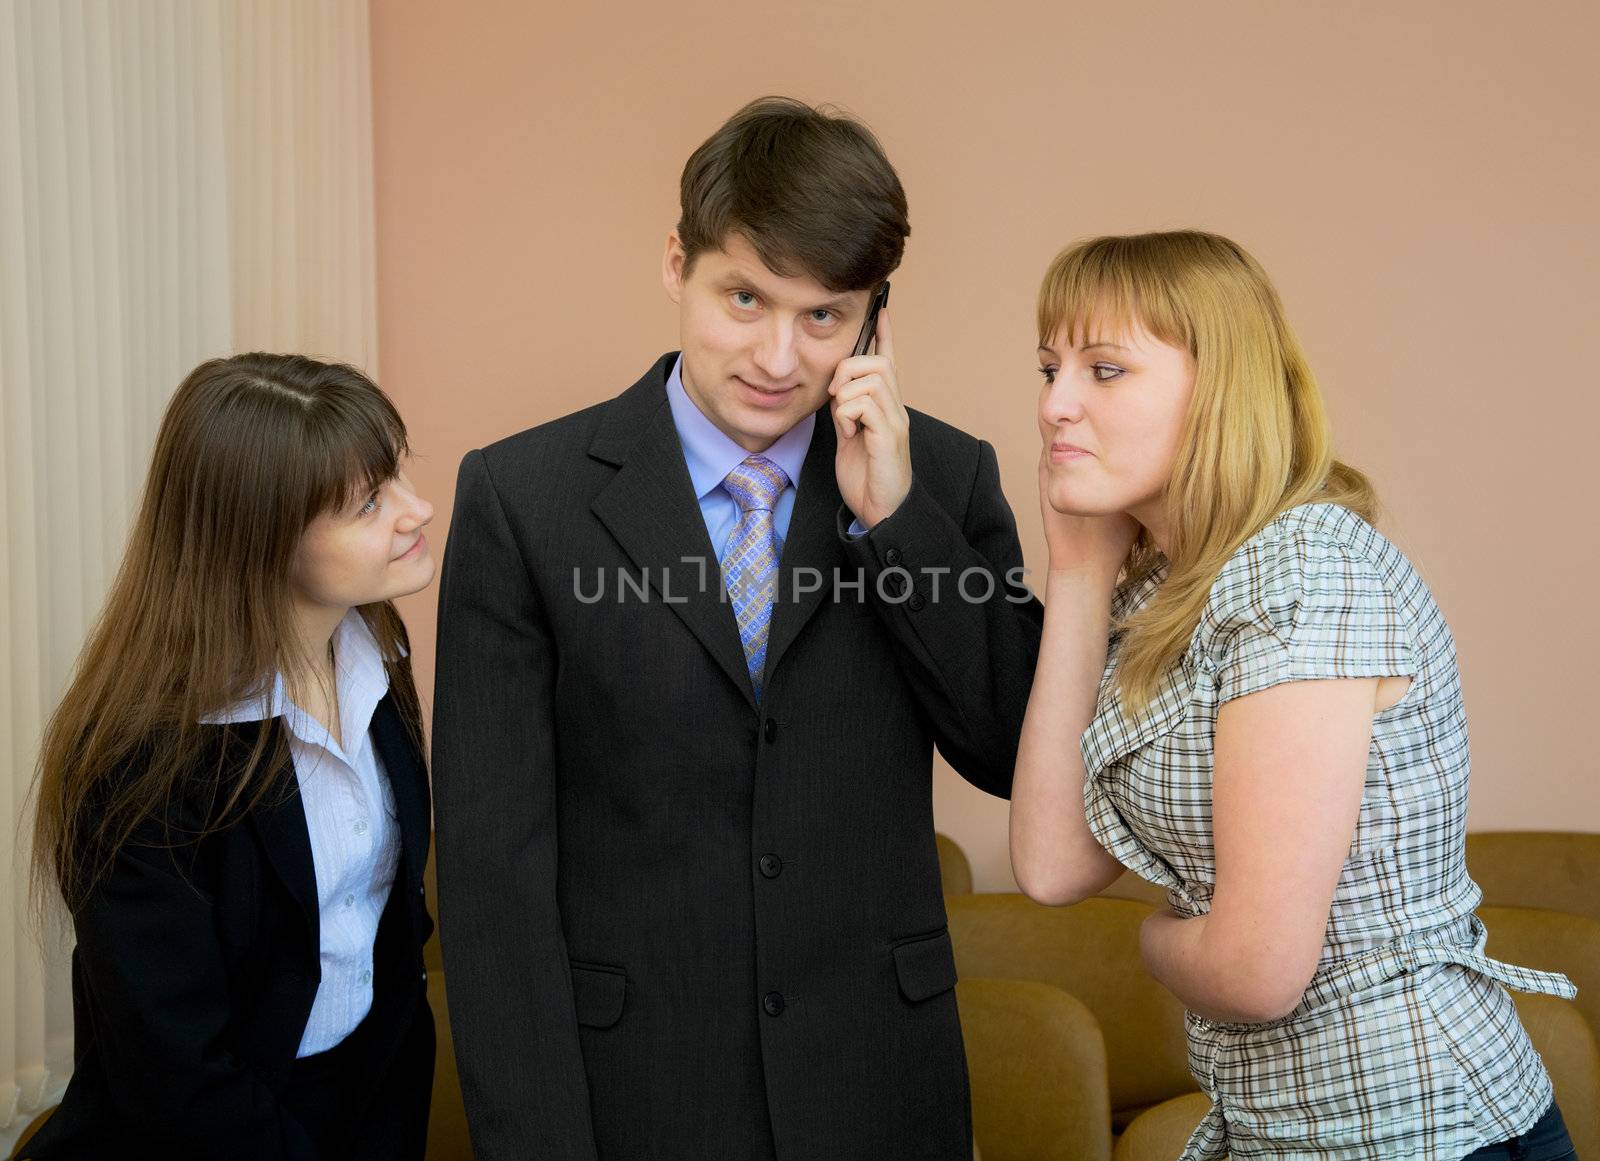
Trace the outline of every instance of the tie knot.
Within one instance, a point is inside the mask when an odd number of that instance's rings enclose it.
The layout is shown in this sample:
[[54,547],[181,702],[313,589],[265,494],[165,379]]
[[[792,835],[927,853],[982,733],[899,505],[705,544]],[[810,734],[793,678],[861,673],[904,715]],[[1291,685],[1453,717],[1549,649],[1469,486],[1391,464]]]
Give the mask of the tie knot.
[[754,510],[772,510],[778,496],[789,483],[788,475],[777,464],[763,456],[755,455],[748,457],[727,474],[722,484],[737,504],[742,514]]

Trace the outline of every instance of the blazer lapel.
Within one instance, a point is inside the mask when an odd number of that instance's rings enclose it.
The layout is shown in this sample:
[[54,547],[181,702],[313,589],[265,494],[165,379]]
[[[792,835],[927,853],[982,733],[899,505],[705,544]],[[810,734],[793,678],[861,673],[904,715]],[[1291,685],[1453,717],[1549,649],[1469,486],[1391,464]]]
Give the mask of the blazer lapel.
[[[281,791],[275,788],[267,793],[260,808],[251,812],[249,817],[261,840],[269,862],[296,902],[309,927],[315,932],[318,928],[320,915],[314,862],[303,804],[292,760],[286,757],[272,778],[284,785]],[[282,730],[281,723],[271,727]]]
[[426,858],[430,812],[425,768],[391,696],[385,695],[375,709],[371,728],[374,744],[388,777],[395,800],[404,861],[420,880]]
[[755,708],[755,699],[731,604],[723,596],[715,552],[705,528],[663,387],[675,356],[668,356],[614,402],[590,448],[590,456],[619,467],[615,477],[590,505],[593,512],[645,576],[657,599],[678,616]]
[[765,672],[768,680],[788,648],[833,588],[837,571],[845,562],[836,522],[842,502],[836,479],[836,434],[826,409],[818,414],[797,489],[796,499],[779,566],[780,582],[771,625]]

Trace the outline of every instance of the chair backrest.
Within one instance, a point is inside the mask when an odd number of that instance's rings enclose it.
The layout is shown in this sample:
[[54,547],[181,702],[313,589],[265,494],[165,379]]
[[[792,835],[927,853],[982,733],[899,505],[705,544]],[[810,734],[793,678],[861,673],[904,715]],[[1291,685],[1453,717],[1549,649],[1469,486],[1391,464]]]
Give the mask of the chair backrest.
[[1128,899],[1148,903],[1157,907],[1167,907],[1167,894],[1165,890],[1147,881],[1130,871],[1125,871],[1109,886],[1099,894],[1104,897]]
[[960,846],[952,838],[937,832],[936,839],[943,893],[947,896],[972,893],[973,881],[970,863]]
[[1600,834],[1561,832],[1476,832],[1466,835],[1466,855],[1469,873],[1483,890],[1485,905],[1539,908],[1583,915],[1600,922]]
[[1144,971],[1139,946],[1139,926],[1152,909],[1148,904],[1123,899],[1093,898],[1067,908],[1044,908],[1020,894],[977,894],[945,900],[960,976],[1031,980],[1055,985],[1083,1002],[1095,1016],[1104,1037],[1111,1108],[1120,1115],[1196,1089],[1188,1070],[1182,1005]]
[[1191,1136],[1210,1110],[1211,1101],[1202,1093],[1196,1092],[1164,1102],[1145,1112],[1132,1121],[1116,1140],[1112,1161],[1171,1161],[1181,1155]]
[[1600,1047],[1593,1029],[1571,1001],[1545,995],[1512,993],[1521,1019],[1552,1078],[1556,1096],[1578,1157],[1600,1157]]
[[1032,981],[968,978],[958,984],[957,993],[972,1093],[974,1135],[984,1161],[1109,1161],[1111,1154],[1110,1112],[1104,1047],[1097,1020],[1081,1002],[1056,987]]
[[1562,912],[1530,908],[1481,906],[1478,913],[1489,933],[1485,952],[1494,958],[1518,965],[1565,973],[1578,988],[1576,1007],[1600,1036],[1600,920]]

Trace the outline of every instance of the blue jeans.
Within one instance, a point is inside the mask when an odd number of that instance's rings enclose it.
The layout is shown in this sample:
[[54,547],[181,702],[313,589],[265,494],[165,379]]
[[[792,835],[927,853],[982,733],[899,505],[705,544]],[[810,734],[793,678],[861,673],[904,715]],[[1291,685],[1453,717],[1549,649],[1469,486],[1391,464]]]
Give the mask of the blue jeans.
[[1551,1106],[1536,1124],[1527,1132],[1515,1138],[1476,1150],[1462,1161],[1576,1161],[1576,1152],[1557,1105],[1553,1101]]

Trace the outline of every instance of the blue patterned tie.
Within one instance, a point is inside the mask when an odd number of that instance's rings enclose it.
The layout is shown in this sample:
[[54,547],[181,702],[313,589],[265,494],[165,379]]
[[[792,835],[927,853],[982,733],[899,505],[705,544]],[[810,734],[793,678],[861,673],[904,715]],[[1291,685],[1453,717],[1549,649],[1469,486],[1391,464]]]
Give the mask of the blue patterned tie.
[[757,702],[761,698],[763,676],[782,545],[776,534],[774,508],[777,498],[790,481],[783,469],[769,459],[758,455],[748,457],[724,478],[723,487],[740,508],[740,521],[729,539],[722,566]]

